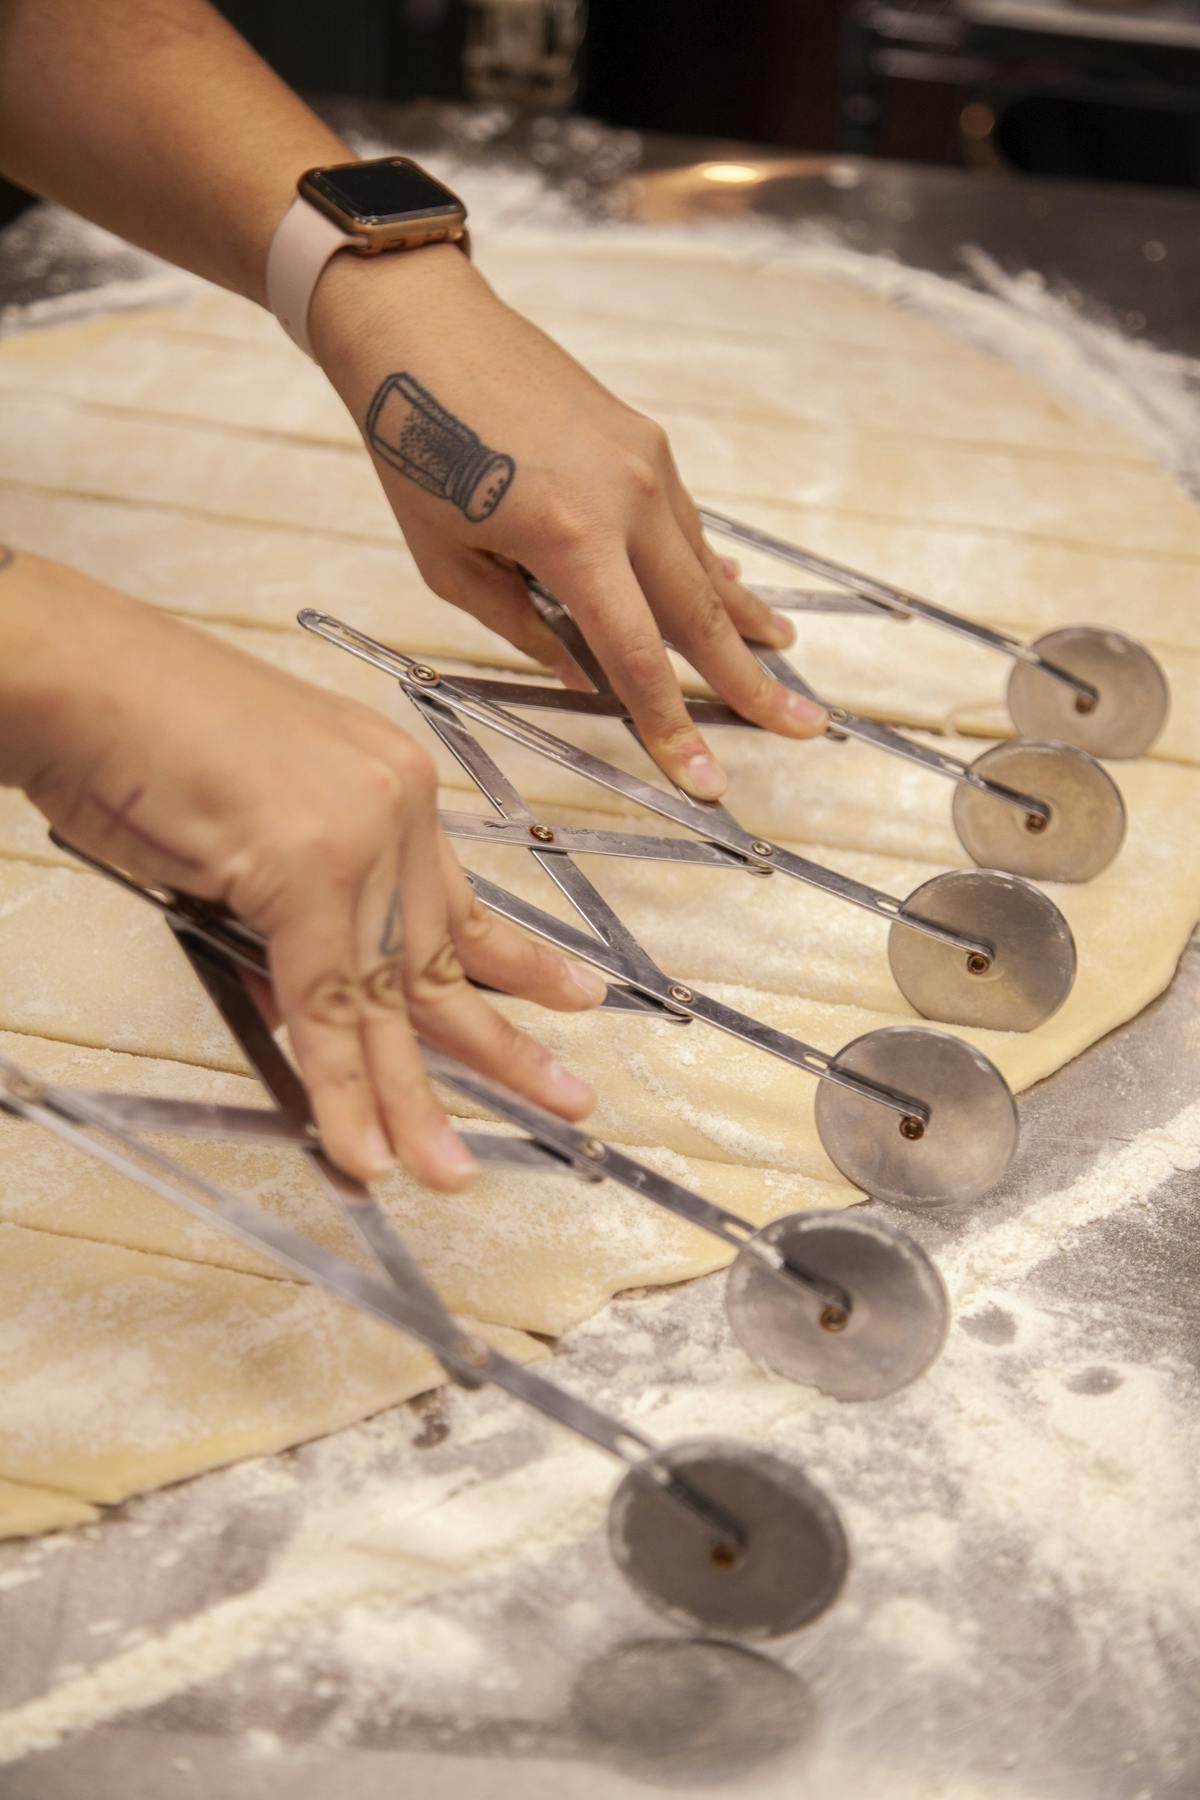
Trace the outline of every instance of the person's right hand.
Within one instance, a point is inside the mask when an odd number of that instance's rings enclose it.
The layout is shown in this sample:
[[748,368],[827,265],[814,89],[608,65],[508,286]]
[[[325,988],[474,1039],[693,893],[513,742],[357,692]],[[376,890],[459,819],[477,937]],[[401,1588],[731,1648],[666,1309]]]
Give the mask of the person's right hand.
[[326,1148],[342,1168],[367,1180],[400,1160],[414,1177],[443,1191],[462,1187],[476,1166],[425,1079],[416,1042],[419,1035],[565,1118],[578,1119],[593,1105],[592,1091],[487,1001],[467,979],[565,1011],[587,1009],[603,999],[605,982],[490,914],[478,904],[437,823],[435,764],[422,748],[380,713],[292,678],[178,621],[53,564],[18,555],[0,574],[0,662],[16,674],[0,674],[0,781],[20,786],[68,841],[139,879],[224,903],[267,938],[274,990]]

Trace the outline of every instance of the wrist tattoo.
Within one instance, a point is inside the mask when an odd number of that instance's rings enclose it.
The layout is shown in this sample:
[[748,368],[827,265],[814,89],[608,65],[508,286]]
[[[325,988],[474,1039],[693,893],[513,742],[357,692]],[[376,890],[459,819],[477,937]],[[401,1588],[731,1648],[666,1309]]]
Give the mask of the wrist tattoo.
[[507,493],[515,472],[515,460],[486,446],[476,433],[446,409],[406,371],[389,375],[377,390],[368,409],[365,428],[369,444],[378,456],[425,490],[454,504],[471,522],[481,522],[493,514]]

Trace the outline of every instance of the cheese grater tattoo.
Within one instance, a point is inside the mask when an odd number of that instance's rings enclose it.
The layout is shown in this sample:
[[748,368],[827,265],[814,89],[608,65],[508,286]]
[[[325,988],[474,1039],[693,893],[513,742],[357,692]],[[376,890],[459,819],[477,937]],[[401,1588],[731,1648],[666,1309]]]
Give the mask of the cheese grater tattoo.
[[472,430],[442,406],[407,371],[387,376],[373,397],[366,418],[366,433],[371,447],[383,460],[432,494],[450,500],[473,523],[490,518],[503,499],[516,472],[513,458],[488,448]]

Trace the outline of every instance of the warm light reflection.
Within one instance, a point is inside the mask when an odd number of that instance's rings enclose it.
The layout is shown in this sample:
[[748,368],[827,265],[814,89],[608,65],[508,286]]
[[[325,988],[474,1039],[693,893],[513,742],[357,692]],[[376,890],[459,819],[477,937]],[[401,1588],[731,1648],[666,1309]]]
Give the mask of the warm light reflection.
[[759,171],[755,166],[741,163],[727,163],[716,162],[702,165],[700,172],[704,179],[712,183],[731,185],[744,185],[753,183],[761,179]]

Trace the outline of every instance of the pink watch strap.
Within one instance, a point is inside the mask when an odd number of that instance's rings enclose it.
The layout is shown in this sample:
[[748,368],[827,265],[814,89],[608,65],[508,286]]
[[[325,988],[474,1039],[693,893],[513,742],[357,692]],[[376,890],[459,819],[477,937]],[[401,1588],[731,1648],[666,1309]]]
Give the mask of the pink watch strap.
[[268,306],[293,341],[311,358],[313,353],[308,331],[308,310],[321,273],[332,256],[356,240],[304,198],[298,195],[280,222],[269,248],[266,269],[266,296]]

